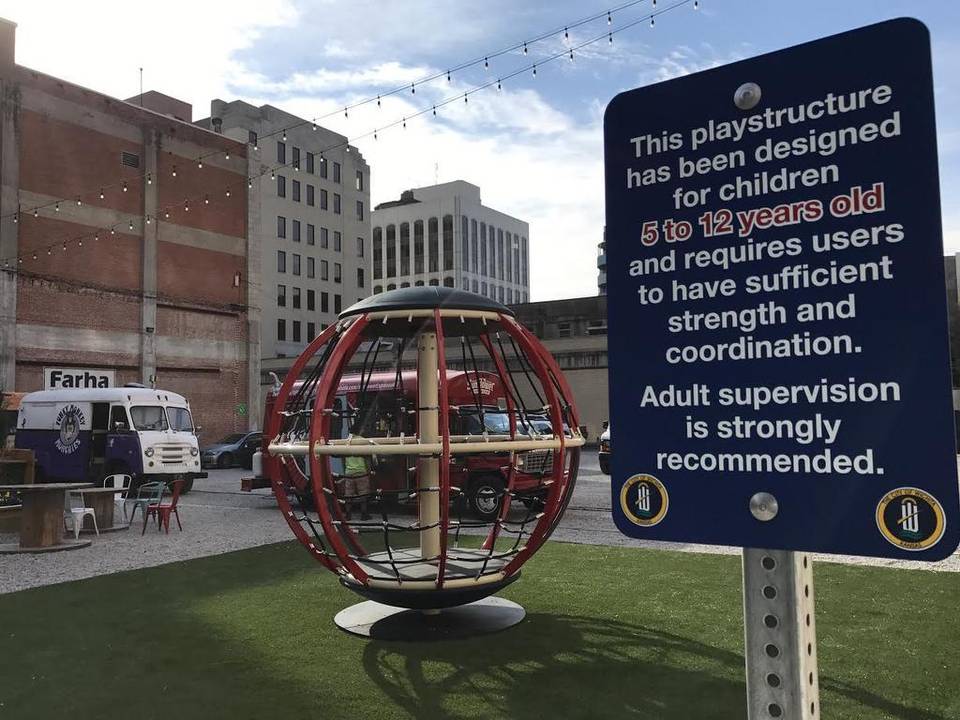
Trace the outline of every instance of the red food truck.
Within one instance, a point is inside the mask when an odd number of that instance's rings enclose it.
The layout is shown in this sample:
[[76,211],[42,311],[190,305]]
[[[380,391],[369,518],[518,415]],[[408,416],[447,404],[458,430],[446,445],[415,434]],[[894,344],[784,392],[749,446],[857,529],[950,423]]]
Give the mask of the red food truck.
[[[365,375],[344,375],[337,391],[331,427],[331,437],[347,438],[350,434],[370,438],[415,434],[417,376],[414,370],[399,372],[376,372]],[[506,394],[496,373],[447,370],[447,383],[450,408],[450,432],[454,435],[507,435],[510,431],[510,420],[506,406]],[[480,455],[451,457],[450,484],[464,491],[459,495],[473,514],[486,520],[497,516],[507,479],[508,453],[487,453]],[[552,450],[536,450],[515,454],[514,496],[531,508],[544,499],[553,461]],[[383,501],[404,501],[404,490],[413,490],[413,469],[409,465],[414,459],[403,456],[374,456],[371,469],[373,490],[383,491]],[[552,437],[551,424],[545,415],[517,415],[517,433],[537,437]],[[271,439],[265,435],[263,441],[263,475],[244,479],[241,488],[246,491],[268,486],[272,462],[267,447]],[[303,463],[292,476],[300,502],[312,504],[308,463]],[[267,393],[264,426],[274,407],[276,388]],[[342,472],[341,459],[330,459],[334,475]]]

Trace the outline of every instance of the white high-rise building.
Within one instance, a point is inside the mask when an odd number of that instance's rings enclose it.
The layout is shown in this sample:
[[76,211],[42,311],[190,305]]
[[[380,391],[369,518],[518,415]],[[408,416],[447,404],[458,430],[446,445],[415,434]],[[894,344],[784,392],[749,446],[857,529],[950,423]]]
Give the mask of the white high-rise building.
[[436,285],[465,289],[508,304],[528,302],[529,296],[529,224],[481,204],[480,188],[464,181],[455,181],[404,191],[400,199],[377,205],[371,217],[372,231],[371,269],[373,293],[413,286]]
[[252,195],[251,215],[258,219],[261,251],[262,323],[261,343],[265,370],[283,369],[289,358],[296,357],[312,339],[336,319],[341,310],[370,295],[369,260],[370,212],[370,169],[356,147],[346,145],[347,138],[270,105],[256,107],[245,102],[213,100],[211,104],[211,117],[197,123],[258,148],[262,168],[274,168],[259,179],[259,192]]

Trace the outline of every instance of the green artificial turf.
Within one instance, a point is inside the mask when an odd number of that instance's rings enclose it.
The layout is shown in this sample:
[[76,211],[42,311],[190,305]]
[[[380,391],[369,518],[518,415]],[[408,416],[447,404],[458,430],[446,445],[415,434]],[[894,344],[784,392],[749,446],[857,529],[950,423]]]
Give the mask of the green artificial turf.
[[[365,641],[342,633],[331,623],[335,612],[357,600],[295,544],[283,544],[0,596],[0,718],[310,718],[362,720],[368,718],[680,718],[745,718],[739,557],[550,543],[525,567],[522,578],[502,593],[527,607],[526,622],[503,633],[469,641],[416,644]],[[939,720],[960,718],[960,634],[957,621],[960,579],[958,574],[820,564],[815,568],[822,716],[829,719],[892,718]]]

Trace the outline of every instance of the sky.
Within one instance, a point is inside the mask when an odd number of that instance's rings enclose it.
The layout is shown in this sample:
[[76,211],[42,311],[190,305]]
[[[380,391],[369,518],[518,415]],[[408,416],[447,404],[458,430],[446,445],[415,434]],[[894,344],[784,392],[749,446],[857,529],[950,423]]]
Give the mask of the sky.
[[[627,2],[489,0],[483,3],[447,0],[236,0],[226,4],[167,0],[163,4],[108,0],[95,2],[0,0],[0,16],[18,23],[16,62],[118,98],[136,96],[142,66],[145,90],[156,90],[192,103],[195,119],[208,116],[211,98],[271,104],[308,119],[333,113],[319,123],[353,139],[451,98],[455,101],[419,118],[355,142],[371,167],[372,203],[398,198],[403,189],[459,179],[480,185],[484,204],[530,223],[532,301],[593,295],[597,292],[596,255],[604,224],[602,122],[604,107],[616,93],[894,17],[913,16],[927,23],[932,35],[945,251],[960,253],[960,5],[952,0],[793,0],[701,0],[697,10],[690,1],[658,16],[650,28],[651,0],[612,13],[610,26],[605,16],[564,33],[564,27]],[[399,88],[467,61],[489,56],[529,39],[527,55],[516,49],[473,67],[399,93],[343,115],[343,106]],[[462,101],[463,92],[538,62],[536,77],[529,70]],[[601,41],[556,60],[546,59],[602,35]],[[615,35],[611,45],[605,33],[642,20]],[[662,12],[677,0],[659,0],[655,9]],[[552,31],[557,33],[537,43],[531,40]]]

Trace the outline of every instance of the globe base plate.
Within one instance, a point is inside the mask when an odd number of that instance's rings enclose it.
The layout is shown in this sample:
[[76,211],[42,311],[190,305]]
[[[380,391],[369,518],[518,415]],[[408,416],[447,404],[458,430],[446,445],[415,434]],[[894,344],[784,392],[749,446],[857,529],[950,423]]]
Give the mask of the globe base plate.
[[339,612],[333,619],[337,626],[348,633],[377,640],[419,642],[462,639],[498,632],[520,623],[525,618],[525,610],[519,604],[497,597],[488,597],[471,603],[436,611],[413,610],[386,605],[372,601],[358,603]]

